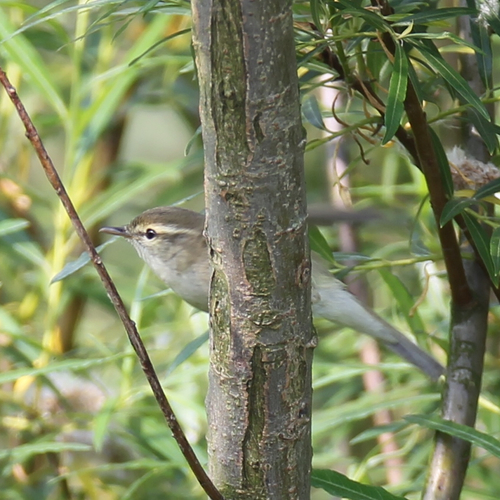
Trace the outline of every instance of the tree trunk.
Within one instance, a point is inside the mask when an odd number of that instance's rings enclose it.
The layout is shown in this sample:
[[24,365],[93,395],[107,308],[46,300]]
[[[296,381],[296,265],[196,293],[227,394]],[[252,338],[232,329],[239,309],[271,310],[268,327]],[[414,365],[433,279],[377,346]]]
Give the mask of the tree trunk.
[[306,222],[306,204],[303,165],[305,139],[300,117],[299,94],[294,45],[291,0],[194,0],[193,4],[194,44],[201,95],[200,105],[205,153],[205,184],[207,215],[207,234],[214,270],[211,285],[211,358],[207,407],[209,424],[208,445],[211,477],[222,493],[233,500],[248,499],[309,499],[311,457],[310,426],[312,349],[315,343],[310,308],[310,264]]

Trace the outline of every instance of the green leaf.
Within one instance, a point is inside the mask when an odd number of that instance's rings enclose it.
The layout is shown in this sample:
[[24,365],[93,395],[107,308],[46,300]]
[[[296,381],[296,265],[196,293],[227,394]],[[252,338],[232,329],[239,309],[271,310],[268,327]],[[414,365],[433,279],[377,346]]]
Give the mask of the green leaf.
[[182,349],[169,366],[167,370],[166,375],[168,375],[176,369],[180,365],[184,362],[198,350],[204,343],[208,341],[209,336],[209,332],[207,331],[199,336],[189,343]]
[[487,120],[474,108],[469,108],[468,110],[466,119],[468,119],[473,124],[477,131],[479,135],[485,143],[490,154],[494,154],[498,146],[498,140],[497,135],[499,131],[497,126],[489,120]]
[[497,277],[500,275],[500,227],[496,227],[493,231],[490,240],[490,254],[492,261],[494,270]]
[[405,17],[394,23],[395,26],[402,25],[407,25],[413,22],[415,24],[429,24],[440,20],[447,19],[464,15],[472,15],[477,12],[475,9],[462,7],[455,7],[451,8],[447,8],[427,10],[423,12],[419,12]]
[[482,259],[491,280],[497,287],[498,283],[498,277],[496,274],[492,258],[490,254],[490,238],[477,219],[467,212],[465,210],[462,215],[478,252]]
[[496,457],[500,459],[500,441],[488,434],[479,431],[471,427],[446,420],[436,416],[420,415],[408,415],[403,418],[408,421],[430,429],[436,430],[464,440],[484,449]]
[[7,372],[0,373],[0,384],[4,384],[9,382],[13,382],[24,376],[34,376],[43,375],[59,371],[72,371],[85,370],[94,366],[102,366],[107,363],[115,361],[128,355],[127,353],[119,353],[107,357],[103,357],[95,359],[74,359],[51,362],[50,364],[39,368],[27,367],[11,370]]
[[491,39],[487,27],[482,23],[478,23],[476,19],[471,18],[469,22],[473,43],[481,50],[475,52],[478,65],[479,74],[484,86],[487,90],[491,90],[493,86],[492,81],[492,54]]
[[417,32],[408,34],[404,38],[405,40],[409,39],[426,40],[449,40],[453,42],[457,45],[469,48],[475,52],[484,54],[481,48],[474,44],[467,41],[448,31],[445,31],[437,33],[421,33]]
[[93,430],[93,445],[95,450],[99,453],[101,452],[109,426],[111,420],[117,409],[119,397],[111,397],[106,400],[103,406],[94,417],[92,426]]
[[0,221],[0,237],[1,237],[17,232],[21,231],[26,228],[30,225],[29,221],[22,219],[7,219]]
[[317,253],[326,260],[331,263],[335,263],[331,250],[326,240],[320,230],[316,226],[309,224],[308,231],[309,238],[311,249]]
[[375,426],[362,431],[348,442],[352,445],[376,439],[380,437],[384,434],[389,433],[394,434],[400,431],[409,425],[399,420],[388,424]]
[[352,1],[348,0],[339,0],[333,4],[337,7],[342,10],[343,14],[347,14],[352,16],[355,18],[361,18],[367,22],[370,26],[383,32],[390,31],[390,26],[388,22],[377,12],[372,11],[361,7],[356,7]]
[[418,312],[414,311],[410,314],[415,303],[415,298],[410,293],[398,277],[386,270],[379,270],[380,275],[391,290],[393,298],[395,299],[407,322],[413,333],[420,334],[426,331],[425,326]]
[[201,124],[196,130],[191,138],[188,142],[185,148],[184,153],[185,156],[188,156],[194,143],[201,137]]
[[465,209],[474,204],[478,202],[474,200],[469,198],[453,198],[446,203],[441,214],[440,225],[441,227],[450,221],[456,216],[464,211]]
[[495,195],[496,193],[500,192],[500,179],[494,179],[477,190],[472,199],[479,200],[491,196]]
[[323,25],[321,21],[320,10],[321,8],[319,0],[311,0],[310,3],[310,10],[312,19],[316,29],[321,32],[323,31]]
[[309,95],[304,101],[302,105],[302,112],[306,120],[310,123],[315,127],[321,130],[328,131],[324,123],[321,111],[319,107],[317,99],[314,95]]
[[440,171],[445,191],[448,197],[452,197],[454,192],[454,187],[452,178],[448,159],[443,147],[442,142],[433,129],[430,126],[429,129],[433,145],[434,150],[437,158]]
[[[74,261],[67,263],[62,270],[58,273],[51,279],[50,284],[60,281],[64,279],[73,274],[85,266],[90,260],[89,254],[85,251]],[[112,238],[96,248],[98,253],[118,239],[120,236],[112,237]]]
[[393,137],[400,125],[404,110],[404,101],[406,96],[408,77],[408,60],[405,52],[400,43],[396,42],[395,60],[393,66],[393,71],[390,82],[385,118],[385,123],[386,131],[381,144],[386,144]]
[[425,44],[414,40],[411,42],[421,53],[425,58],[426,62],[432,67],[434,71],[442,77],[460,96],[464,102],[474,107],[485,119],[489,121],[489,114],[481,101],[462,76],[449,65],[442,57],[437,55],[427,48]]
[[23,462],[31,457],[42,454],[53,453],[61,453],[67,451],[88,451],[92,449],[90,445],[78,443],[50,442],[40,442],[38,443],[33,443],[18,445],[10,449],[0,450],[0,459],[10,458],[11,462]]
[[68,113],[62,98],[62,92],[59,87],[60,81],[54,77],[52,72],[44,62],[41,56],[22,34],[11,38],[14,29],[4,11],[0,9],[0,43],[3,49],[7,54],[10,60],[14,62],[20,66],[24,78],[28,78],[32,84],[36,87],[43,97],[48,101],[63,123],[67,123]]
[[161,39],[153,44],[148,48],[141,54],[130,61],[129,66],[131,66],[135,64],[146,55],[151,52],[159,46],[172,39],[178,37],[191,32],[191,28],[185,28],[187,29],[181,30]]
[[401,500],[405,498],[396,496],[379,486],[366,485],[350,479],[346,476],[338,472],[329,470],[320,470],[314,469],[311,478],[311,483],[313,487],[322,489],[328,493],[335,496],[352,500]]

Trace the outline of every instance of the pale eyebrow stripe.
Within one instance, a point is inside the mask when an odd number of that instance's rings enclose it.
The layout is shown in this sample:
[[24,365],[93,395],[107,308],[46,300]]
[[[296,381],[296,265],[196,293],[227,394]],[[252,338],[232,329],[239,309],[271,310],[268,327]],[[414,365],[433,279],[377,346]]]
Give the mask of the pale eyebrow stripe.
[[147,229],[152,229],[156,231],[159,235],[164,234],[169,234],[173,235],[178,234],[178,235],[185,234],[199,234],[199,231],[193,228],[188,228],[182,227],[175,225],[160,225],[152,224],[147,227]]

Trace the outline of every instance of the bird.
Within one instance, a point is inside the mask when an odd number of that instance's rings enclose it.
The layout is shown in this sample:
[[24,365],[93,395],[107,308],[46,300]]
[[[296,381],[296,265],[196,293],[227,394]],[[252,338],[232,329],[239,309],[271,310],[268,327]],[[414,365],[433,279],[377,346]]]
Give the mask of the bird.
[[[161,280],[179,296],[197,309],[208,312],[209,302],[209,285],[212,272],[206,240],[204,236],[205,216],[201,213],[175,206],[162,206],[146,210],[124,226],[116,227],[106,226],[101,228],[100,232],[123,237],[132,244],[138,254]],[[311,297],[313,316],[322,317],[334,323],[369,335],[418,368],[432,379],[437,380],[444,372],[443,366],[432,356],[419,347],[409,338],[400,332],[369,308],[364,305],[347,290],[346,286],[332,275],[325,260],[312,251],[312,276]]]

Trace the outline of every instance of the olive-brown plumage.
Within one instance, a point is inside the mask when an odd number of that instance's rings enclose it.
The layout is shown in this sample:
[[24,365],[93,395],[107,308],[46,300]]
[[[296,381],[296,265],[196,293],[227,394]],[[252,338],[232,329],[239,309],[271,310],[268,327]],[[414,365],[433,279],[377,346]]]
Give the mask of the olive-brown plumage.
[[[157,207],[144,212],[123,227],[102,227],[101,232],[122,236],[132,244],[140,256],[151,268],[172,290],[189,303],[199,309],[207,311],[209,299],[209,282],[212,271],[209,260],[206,242],[203,235],[204,215],[177,207]],[[443,367],[432,357],[415,344],[407,337],[395,329],[375,313],[363,305],[345,288],[344,284],[332,276],[322,258],[313,253],[312,276],[312,300],[313,314],[339,324],[370,335],[416,366],[433,379],[437,379],[444,371]]]

